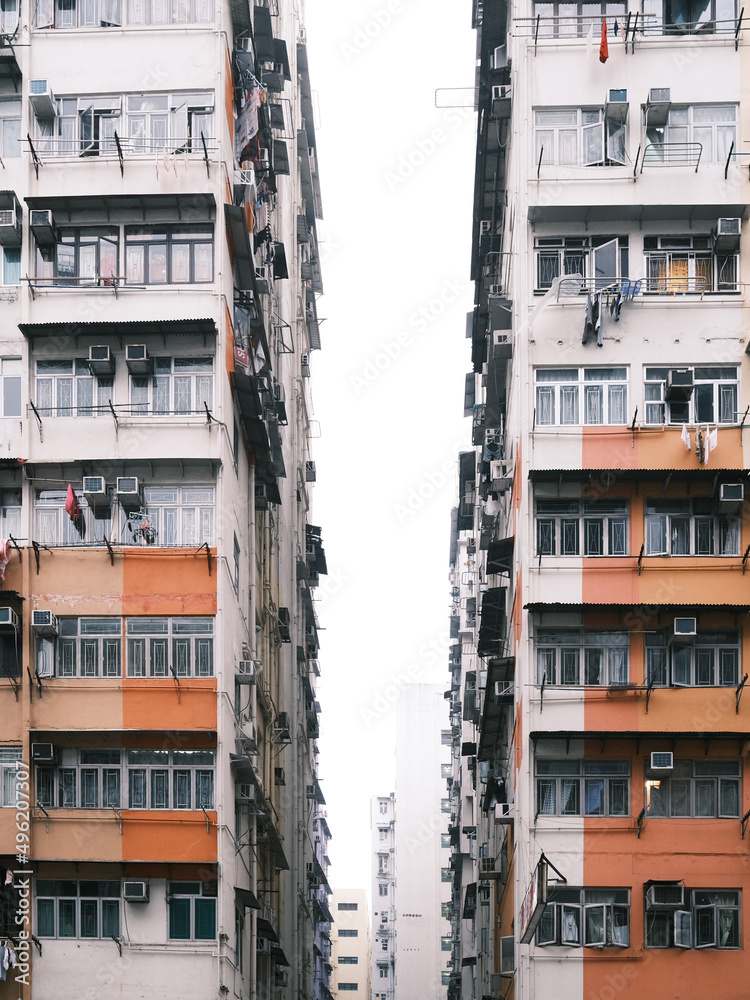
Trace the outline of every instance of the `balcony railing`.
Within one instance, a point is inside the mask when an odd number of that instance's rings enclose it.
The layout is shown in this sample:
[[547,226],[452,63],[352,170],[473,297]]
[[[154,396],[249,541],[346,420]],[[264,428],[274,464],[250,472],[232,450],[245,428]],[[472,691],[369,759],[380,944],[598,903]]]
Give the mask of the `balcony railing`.
[[693,166],[696,173],[703,153],[703,145],[699,142],[663,142],[661,143],[648,143],[645,147],[641,163],[640,172],[642,173],[644,166]]

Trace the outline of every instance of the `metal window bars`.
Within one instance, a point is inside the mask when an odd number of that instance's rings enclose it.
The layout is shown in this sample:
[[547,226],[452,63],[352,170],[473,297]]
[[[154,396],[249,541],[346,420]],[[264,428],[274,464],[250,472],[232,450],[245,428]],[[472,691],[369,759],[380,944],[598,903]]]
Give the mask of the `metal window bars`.
[[[669,23],[657,14],[640,12],[618,12],[606,14],[612,26],[616,20],[623,25],[618,37],[623,37],[626,51],[634,52],[636,38],[669,36],[680,38],[687,36],[729,36],[733,38],[735,50],[738,49],[740,34],[744,26],[744,6],[735,18],[713,18],[701,21]],[[593,27],[594,40],[598,42],[604,16],[595,14],[575,15],[570,14],[552,15],[537,14],[532,17],[518,17],[513,19],[513,33],[518,37],[533,41],[535,53],[539,42],[557,42],[561,40],[585,40]]]

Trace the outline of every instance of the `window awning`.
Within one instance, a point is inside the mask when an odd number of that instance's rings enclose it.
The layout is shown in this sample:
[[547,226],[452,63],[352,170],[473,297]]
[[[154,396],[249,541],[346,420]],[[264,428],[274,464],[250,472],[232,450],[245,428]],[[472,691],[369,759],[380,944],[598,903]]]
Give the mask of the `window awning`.
[[285,175],[290,175],[290,168],[287,144],[282,140],[274,139],[273,144],[273,166],[274,172],[278,175],[282,174]]
[[276,866],[277,870],[289,870],[290,866],[286,858],[280,838],[269,815],[265,814],[263,815],[258,814],[258,840],[261,844],[265,842],[276,858]]
[[[532,602],[524,605],[524,609],[532,613],[542,613],[546,612],[555,614],[566,613],[575,614],[598,613],[622,613],[633,614],[634,610],[643,611],[643,605],[631,603],[592,603]],[[657,618],[661,611],[672,614],[689,609],[712,611],[723,611],[733,613],[746,612],[750,611],[750,603],[738,602],[734,604],[703,602],[699,603],[693,602],[686,602],[682,604],[669,604],[665,603],[653,606],[647,609],[650,613],[647,618],[652,619]],[[641,614],[637,621],[644,621]]]
[[272,942],[278,942],[278,935],[269,921],[263,918],[259,917],[257,919],[257,934],[259,938],[264,938]]
[[101,338],[116,337],[125,342],[155,334],[165,337],[195,335],[213,339],[217,338],[217,326],[212,318],[196,318],[191,319],[120,321],[77,321],[73,323],[61,322],[29,323],[19,323],[19,329],[29,341],[39,337],[70,338],[77,344],[82,336]]
[[[531,482],[566,483],[570,482],[581,483],[593,482],[601,486],[611,486],[618,482],[655,482],[661,484],[668,478],[674,482],[713,482],[718,476],[721,480],[731,476],[734,481],[747,479],[750,475],[750,470],[712,467],[704,468],[647,468],[640,467],[625,469],[620,468],[600,469],[530,469],[529,478]],[[677,433],[680,428],[673,428]]]
[[601,742],[607,740],[634,740],[641,744],[653,741],[666,741],[671,742],[680,741],[703,742],[720,741],[724,742],[738,740],[744,745],[750,737],[747,731],[704,732],[700,731],[626,731],[602,731],[586,730],[582,731],[563,730],[559,731],[532,731],[529,738],[534,742],[549,740],[589,740]]
[[287,967],[291,966],[282,948],[278,945],[273,945],[271,951],[271,956],[274,960],[277,966]]
[[489,543],[486,567],[487,574],[500,573],[510,573],[513,565],[514,537],[512,536]]
[[505,606],[506,588],[493,588],[486,591],[482,600],[477,652],[480,657],[499,653],[501,645],[505,640],[506,622]]
[[[190,193],[147,195],[125,195],[31,196],[24,199],[29,209],[51,210],[56,223],[100,225],[121,222],[130,222],[137,224],[194,221],[213,221],[215,217],[216,202],[213,193],[195,191]],[[201,211],[197,213],[196,206],[202,206]]]
[[252,291],[255,286],[255,267],[247,218],[243,207],[226,204],[224,206],[226,224],[231,244],[233,260],[235,265],[238,288],[244,291]]
[[479,742],[476,752],[477,759],[481,761],[492,760],[495,756],[495,751],[502,734],[503,713],[507,703],[498,701],[494,697],[494,690],[497,682],[506,682],[514,677],[515,657],[509,657],[489,660],[488,666],[484,701],[479,736]]
[[659,222],[684,220],[691,223],[704,222],[715,226],[717,218],[734,217],[744,218],[747,206],[743,204],[666,204],[647,205],[612,202],[608,204],[593,205],[587,204],[567,205],[556,203],[529,206],[528,217],[530,223],[575,223],[585,228],[589,223],[608,222]]
[[274,38],[274,63],[280,67],[284,80],[289,81],[291,80],[290,66],[286,41],[282,39]]
[[253,39],[257,58],[259,62],[273,62],[275,58],[274,41],[270,8],[263,6],[254,6],[254,24]]
[[260,904],[255,895],[251,890],[242,888],[235,886],[235,895],[240,902],[241,902],[245,909],[260,909]]
[[285,279],[289,278],[286,256],[283,242],[274,242],[273,275],[275,279]]

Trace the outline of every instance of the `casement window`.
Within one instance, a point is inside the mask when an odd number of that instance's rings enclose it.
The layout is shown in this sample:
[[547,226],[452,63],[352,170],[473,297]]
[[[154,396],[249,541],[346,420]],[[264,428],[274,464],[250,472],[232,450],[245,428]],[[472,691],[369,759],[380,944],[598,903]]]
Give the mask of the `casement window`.
[[209,617],[184,617],[178,618],[139,617],[126,619],[127,651],[127,677],[210,677],[214,676],[213,651],[214,618]]
[[125,227],[125,273],[127,282],[136,285],[209,283],[213,280],[213,224],[195,224],[191,225],[174,225],[157,228],[152,226]]
[[711,630],[702,629],[691,640],[673,636],[671,643],[666,632],[662,630],[646,632],[646,682],[654,686],[734,687],[739,683],[740,667],[740,633],[736,630]]
[[21,254],[21,247],[2,247],[2,284],[6,286],[16,286],[20,285]]
[[597,236],[593,237],[537,237],[535,241],[536,291],[543,291],[551,287],[554,280],[562,275],[578,274],[598,288],[604,288],[628,277],[629,255],[628,237]]
[[650,909],[647,902],[645,916],[645,943],[647,948],[705,948],[736,949],[740,948],[740,891],[728,889],[684,889],[686,908],[663,910]]
[[644,259],[646,278],[646,291],[661,294],[728,292],[739,292],[739,253],[715,253],[712,236],[650,236],[644,237]]
[[379,883],[378,888],[380,898],[381,897],[386,897],[388,894],[388,885],[385,883]]
[[594,501],[537,499],[536,504],[536,554],[552,556],[622,556],[628,554],[628,502],[624,500],[600,500]]
[[452,938],[449,936],[441,936],[441,951],[452,951]]
[[153,375],[148,377],[130,376],[130,394],[131,414],[171,415],[176,414],[202,414],[205,419],[206,406],[211,409],[213,405],[214,365],[213,356],[176,358],[158,357],[153,359]]
[[2,357],[0,361],[0,414],[4,417],[21,417],[21,383],[22,363],[21,358],[9,357]]
[[22,748],[8,747],[0,747],[0,807],[14,808],[19,800],[16,786],[17,780],[18,768],[22,761]]
[[213,20],[213,5],[212,0],[177,0],[171,4],[168,0],[127,0],[127,24],[132,25],[153,25],[187,23],[205,23]]
[[643,0],[643,30],[645,34],[698,34],[702,35],[735,31],[736,7],[734,0]]
[[90,809],[121,807],[122,753],[121,749],[92,749],[70,750],[62,750],[62,763],[59,767],[36,766],[36,801],[45,808]]
[[80,287],[105,285],[120,277],[119,266],[119,229],[115,227],[65,227],[60,230],[59,240],[52,254],[46,253],[44,258],[39,247],[35,249],[36,283],[43,285],[59,285],[63,287]]
[[441,881],[449,883],[453,881],[453,872],[451,868],[441,868]]
[[214,545],[215,490],[213,486],[145,487],[143,491],[143,508],[149,529],[145,533],[126,512],[122,511],[120,536],[124,544],[196,547],[205,543]]
[[628,423],[627,403],[628,369],[624,367],[577,368],[536,368],[535,373],[536,392],[535,397],[535,421],[537,426],[621,425]]
[[352,965],[358,964],[358,956],[351,956],[339,955],[338,960],[339,964]]
[[[678,149],[687,143],[701,144],[700,163],[726,163],[732,144],[737,151],[738,105],[734,104],[713,105],[671,106],[666,125],[658,127],[646,123],[646,141],[652,145],[647,148],[646,164],[657,162],[662,154],[666,163],[670,161],[670,144],[681,144]],[[681,0],[668,0],[673,5]],[[705,9],[705,1],[701,0],[701,6]],[[711,6],[712,0],[708,0],[707,7]]]
[[545,165],[584,166],[623,165],[627,162],[626,145],[627,133],[625,124],[606,118],[603,108],[568,108],[564,109],[538,109],[534,111],[534,163]]
[[0,490],[0,537],[8,539],[11,535],[16,539],[20,537],[21,532],[22,510],[21,494],[20,490]]
[[118,618],[63,618],[59,619],[59,637],[55,640],[36,637],[37,647],[37,676],[44,676],[48,665],[49,647],[56,643],[56,675],[60,677],[122,677],[122,621]]
[[352,929],[342,928],[338,930],[338,937],[345,937],[349,938],[358,937],[358,929]]
[[378,871],[382,874],[386,874],[388,869],[388,855],[380,854],[378,856]]
[[215,940],[217,933],[217,916],[216,912],[217,894],[217,883],[213,881],[200,882],[178,881],[170,881],[167,890],[167,899],[169,915],[169,940]]
[[622,24],[626,17],[626,4],[621,2],[586,2],[582,0],[578,2],[565,2],[565,0],[556,0],[556,2],[535,2],[533,8],[534,17],[540,16],[539,38],[553,37],[558,38],[586,38],[593,26],[595,37],[600,38],[602,18],[606,16],[613,23],[617,18]]
[[111,538],[111,520],[109,516],[102,518],[95,517],[83,494],[77,493],[81,514],[79,521],[73,522],[65,508],[67,490],[42,490],[37,492],[35,500],[35,538],[41,544],[49,546],[72,546],[86,544],[101,544],[104,537]]
[[384,965],[378,965],[379,973],[379,978],[384,979],[388,979],[389,973],[388,966]]
[[41,417],[59,417],[96,416],[104,412],[110,413],[108,404],[113,398],[113,378],[99,378],[91,375],[87,361],[80,359],[38,359],[36,363],[36,406]]
[[114,27],[123,25],[121,0],[36,0],[35,9],[35,27],[60,29],[86,27]]
[[[22,104],[20,99],[11,99],[9,100],[0,100],[0,147],[2,160],[21,157],[21,126]],[[0,10],[0,18],[4,12]],[[3,282],[7,284],[18,282]]]
[[[345,991],[358,991],[358,983],[354,982],[339,982],[338,986],[338,990]],[[339,963],[342,963],[342,958],[339,958]],[[346,964],[345,962],[342,964]]]
[[69,938],[109,940],[120,936],[121,883],[117,880],[91,880],[35,879],[34,884],[36,899],[36,921],[35,934],[41,938]]
[[669,387],[671,369],[658,367],[646,367],[645,372],[645,415],[647,424],[680,424],[705,423],[734,424],[738,422],[738,369],[734,366],[688,366],[688,370],[692,375],[693,383],[692,390],[689,385],[681,392]]
[[337,905],[337,909],[341,911],[358,911],[358,903],[344,902],[339,902]]
[[550,889],[548,896],[548,902],[536,932],[536,944],[540,946],[560,945],[568,947],[614,947],[627,948],[630,944],[630,891],[626,889]]
[[628,816],[630,812],[630,763],[626,760],[567,759],[537,758],[535,764],[537,804],[537,815],[574,816]]
[[537,682],[546,686],[564,685],[579,686],[593,685],[601,686],[627,685],[629,678],[629,634],[625,632],[613,632],[594,630],[581,631],[538,629],[535,640],[537,663]]
[[696,556],[739,556],[741,520],[739,516],[724,516],[717,512],[715,504],[710,498],[647,500],[645,508],[646,555]]
[[19,7],[19,0],[0,0],[0,29],[3,34],[13,35],[18,25]]
[[694,760],[675,760],[673,771],[667,776],[657,775],[647,769],[646,774],[655,774],[653,779],[646,778],[645,793],[645,804],[648,817],[697,818],[740,818],[741,769],[739,760],[719,760],[702,758]]
[[451,811],[450,798],[441,798],[441,812],[449,814]]

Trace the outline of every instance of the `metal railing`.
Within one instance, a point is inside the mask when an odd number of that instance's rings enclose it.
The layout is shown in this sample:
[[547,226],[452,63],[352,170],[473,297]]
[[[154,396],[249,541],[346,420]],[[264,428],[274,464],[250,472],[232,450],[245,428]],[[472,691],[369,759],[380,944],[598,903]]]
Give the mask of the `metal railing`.
[[701,142],[663,142],[661,143],[646,143],[641,160],[640,172],[642,173],[644,166],[693,166],[696,173],[702,156],[703,146]]

